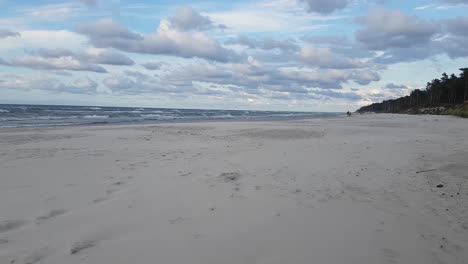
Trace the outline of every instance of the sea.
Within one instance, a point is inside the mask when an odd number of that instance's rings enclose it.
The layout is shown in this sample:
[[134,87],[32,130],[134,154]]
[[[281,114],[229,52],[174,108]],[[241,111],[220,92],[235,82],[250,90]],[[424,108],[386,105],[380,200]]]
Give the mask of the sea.
[[50,105],[29,105],[7,104],[0,104],[0,128],[37,127],[90,125],[123,124],[147,124],[177,122],[191,122],[217,120],[221,121],[226,120],[268,120],[326,118],[344,116],[344,113],[312,112],[259,111],[231,110],[176,109],[156,108],[122,107],[84,106]]

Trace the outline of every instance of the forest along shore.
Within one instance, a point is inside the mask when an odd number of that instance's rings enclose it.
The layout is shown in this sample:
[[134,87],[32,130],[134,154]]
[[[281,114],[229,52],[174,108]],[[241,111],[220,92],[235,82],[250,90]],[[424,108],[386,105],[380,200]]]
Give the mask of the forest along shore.
[[468,118],[468,68],[462,68],[459,77],[452,73],[449,77],[445,72],[440,79],[435,79],[427,83],[426,89],[417,89],[411,92],[410,95],[373,104],[361,108],[356,112],[395,113],[422,114],[440,114],[453,115]]

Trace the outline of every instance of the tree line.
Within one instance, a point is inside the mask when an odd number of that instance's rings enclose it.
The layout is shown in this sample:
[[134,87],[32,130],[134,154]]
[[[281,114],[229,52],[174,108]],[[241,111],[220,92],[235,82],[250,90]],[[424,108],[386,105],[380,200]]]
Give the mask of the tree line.
[[426,88],[413,90],[410,95],[394,99],[384,101],[380,103],[376,103],[360,108],[357,112],[397,113],[412,109],[416,110],[420,108],[433,107],[438,107],[442,106],[446,107],[450,107],[463,104],[468,100],[468,68],[462,68],[459,77],[452,73],[449,77],[445,72],[440,79],[435,79],[427,83]]

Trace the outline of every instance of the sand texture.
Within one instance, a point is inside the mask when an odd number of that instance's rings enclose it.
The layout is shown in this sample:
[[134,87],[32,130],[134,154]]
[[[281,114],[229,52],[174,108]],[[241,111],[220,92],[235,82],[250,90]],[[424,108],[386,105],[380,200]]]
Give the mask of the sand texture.
[[468,263],[468,122],[464,119],[442,116],[360,115],[349,118],[263,122],[214,122],[129,126],[110,126],[20,129],[0,129],[0,264],[127,264],[132,263],[191,264],[374,264],[378,263],[449,264]]

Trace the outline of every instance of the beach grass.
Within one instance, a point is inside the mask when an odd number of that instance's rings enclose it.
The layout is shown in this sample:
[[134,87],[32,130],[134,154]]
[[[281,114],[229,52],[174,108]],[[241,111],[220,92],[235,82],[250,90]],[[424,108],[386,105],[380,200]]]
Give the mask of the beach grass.
[[468,118],[468,105],[463,105],[463,106],[456,108],[448,110],[445,114],[450,115],[456,116],[464,118]]

